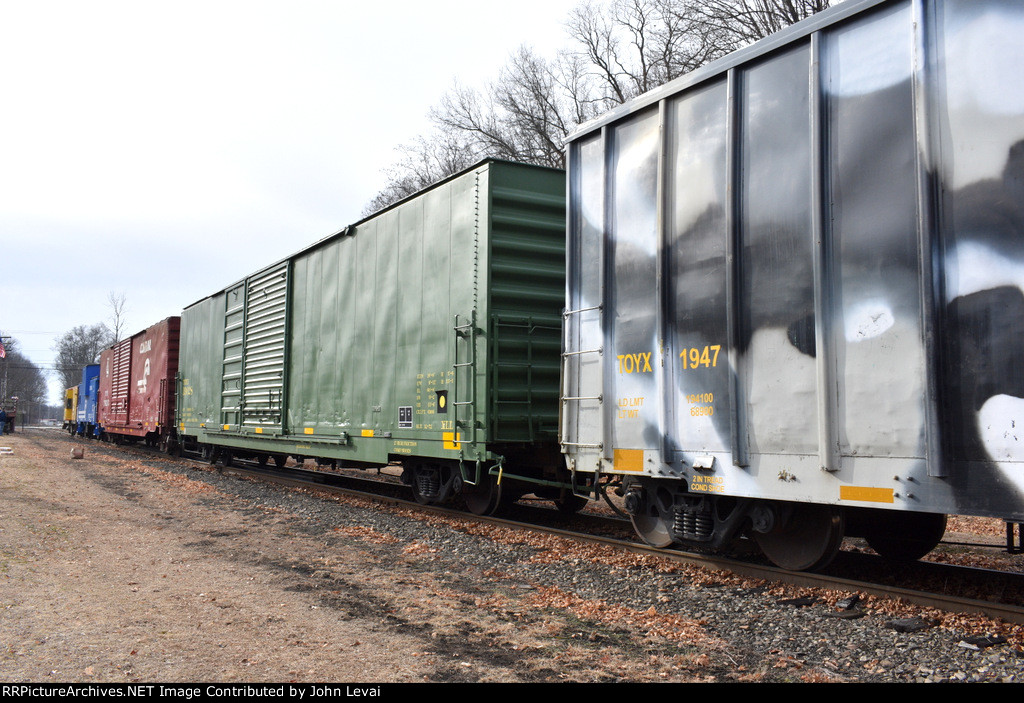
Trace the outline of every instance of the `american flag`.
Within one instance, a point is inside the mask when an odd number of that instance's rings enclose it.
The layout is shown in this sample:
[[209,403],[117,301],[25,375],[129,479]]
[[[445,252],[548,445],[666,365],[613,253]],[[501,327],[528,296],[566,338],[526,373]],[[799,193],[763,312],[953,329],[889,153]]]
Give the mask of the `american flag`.
[[2,341],[0,341],[0,359],[4,359],[6,355],[6,351],[3,345]]

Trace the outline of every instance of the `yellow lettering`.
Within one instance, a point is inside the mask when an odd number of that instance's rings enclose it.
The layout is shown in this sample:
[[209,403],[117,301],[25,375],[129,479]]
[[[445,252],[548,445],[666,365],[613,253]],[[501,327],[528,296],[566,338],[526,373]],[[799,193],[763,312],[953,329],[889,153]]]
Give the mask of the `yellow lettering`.
[[711,345],[700,348],[691,348],[683,349],[679,355],[682,361],[682,367],[686,370],[693,370],[701,367],[706,368],[712,368],[716,367],[719,354],[721,349],[721,345]]
[[646,373],[653,373],[653,369],[651,363],[652,352],[642,352],[617,355],[619,374]]
[[690,489],[691,492],[700,492],[725,493],[724,478],[717,476],[696,475],[691,478]]
[[631,419],[639,417],[640,409],[644,403],[645,397],[625,397],[618,400],[618,417],[621,419]]

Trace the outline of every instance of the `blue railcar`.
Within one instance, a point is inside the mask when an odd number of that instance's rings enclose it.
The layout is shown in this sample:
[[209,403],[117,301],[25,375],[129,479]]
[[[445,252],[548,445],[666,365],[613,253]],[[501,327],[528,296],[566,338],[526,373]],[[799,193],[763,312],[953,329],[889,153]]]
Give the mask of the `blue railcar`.
[[99,364],[90,364],[83,369],[82,381],[78,388],[78,401],[76,417],[76,435],[94,438],[99,437],[101,430],[98,420]]

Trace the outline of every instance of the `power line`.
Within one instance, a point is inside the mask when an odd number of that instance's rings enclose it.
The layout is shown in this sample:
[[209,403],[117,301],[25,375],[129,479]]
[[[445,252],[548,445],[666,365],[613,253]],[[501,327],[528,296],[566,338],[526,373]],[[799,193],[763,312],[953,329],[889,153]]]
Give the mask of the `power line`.
[[62,334],[59,332],[40,331],[18,330],[7,330],[7,334]]

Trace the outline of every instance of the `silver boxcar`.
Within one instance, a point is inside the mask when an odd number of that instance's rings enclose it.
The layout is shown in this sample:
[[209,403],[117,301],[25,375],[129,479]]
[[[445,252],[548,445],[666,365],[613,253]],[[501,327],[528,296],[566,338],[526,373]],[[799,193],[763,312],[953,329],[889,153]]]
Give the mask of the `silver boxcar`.
[[920,557],[941,538],[947,512],[1024,520],[1024,80],[1024,3],[1001,0],[849,1],[628,103],[569,137],[569,243],[561,440],[571,470],[625,476],[627,505],[639,534],[652,543],[693,542],[722,545],[743,532],[754,536],[771,559],[789,568],[813,568],[831,560],[844,533],[864,535],[878,551],[899,557]]

